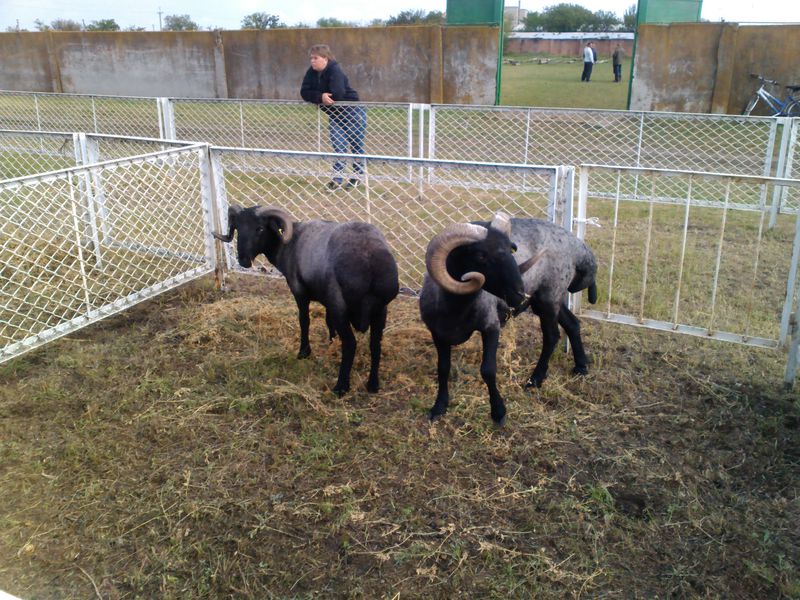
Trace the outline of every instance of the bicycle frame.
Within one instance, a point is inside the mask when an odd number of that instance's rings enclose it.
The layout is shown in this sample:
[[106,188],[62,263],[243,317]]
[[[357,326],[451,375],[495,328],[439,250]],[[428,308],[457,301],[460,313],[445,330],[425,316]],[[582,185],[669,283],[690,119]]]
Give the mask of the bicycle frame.
[[[767,90],[766,84],[779,85],[777,81],[766,79],[760,76],[754,75],[750,76],[761,80],[761,85],[751,98],[742,114],[745,115],[750,115],[760,99],[769,107],[772,112],[769,116],[800,116],[800,100],[792,96],[791,91],[787,94],[786,99],[782,100]],[[787,89],[794,89],[794,87],[787,86]]]

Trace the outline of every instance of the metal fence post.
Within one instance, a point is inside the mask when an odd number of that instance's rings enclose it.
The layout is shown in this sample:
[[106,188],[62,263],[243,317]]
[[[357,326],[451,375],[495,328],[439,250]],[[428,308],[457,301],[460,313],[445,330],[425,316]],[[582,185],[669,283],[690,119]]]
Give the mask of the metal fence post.
[[[97,226],[92,189],[92,183],[88,171],[84,171],[82,175],[78,176],[78,186],[83,202],[84,209],[83,217],[88,227],[90,237],[94,251],[97,268],[102,268],[102,260],[99,235]],[[85,165],[90,163],[87,139],[86,134],[81,132],[73,134],[76,162],[79,165]]]
[[[789,350],[784,379],[784,385],[786,389],[792,389],[797,375],[798,363],[800,359],[800,300],[798,300],[797,307],[793,316],[792,329],[792,341]],[[800,284],[795,292],[800,299]]]
[[[787,279],[786,294],[781,319],[779,339],[779,344],[783,346],[791,332],[790,331],[793,302],[794,289],[797,284],[798,269],[800,261],[800,211],[798,211],[796,216],[795,231],[790,267]],[[796,322],[793,324],[794,330],[792,337],[794,343],[796,342],[796,338],[800,336],[798,329],[800,323]],[[800,305],[800,297],[798,297],[798,302]]]
[[[581,240],[585,240],[588,192],[589,172],[589,168],[582,165],[579,172],[579,180],[578,199],[577,216],[576,220],[577,224],[576,237]],[[575,313],[580,315],[580,294],[573,294],[571,304]]]
[[[103,243],[110,243],[111,232],[110,228],[104,188],[103,183],[102,171],[98,169],[91,169],[91,180],[93,187],[93,193],[94,199],[97,205],[97,214],[103,235]],[[99,143],[96,138],[91,138],[87,136],[85,148],[86,152],[86,164],[93,164],[101,161]]]
[[[208,145],[206,150],[209,160],[208,172],[204,177],[204,181],[208,181],[209,188],[208,193],[204,193],[204,199],[207,195],[210,200],[209,212],[210,226],[223,234],[228,232],[227,211],[228,203],[225,182],[225,175],[220,152],[213,150]],[[225,291],[225,279],[230,268],[230,257],[225,246],[211,235],[211,231],[207,231],[207,245],[210,244],[210,251],[213,255],[215,274],[215,281],[218,289]]]
[[158,108],[159,126],[160,138],[173,140],[177,140],[173,104],[172,99],[164,97],[156,98]]

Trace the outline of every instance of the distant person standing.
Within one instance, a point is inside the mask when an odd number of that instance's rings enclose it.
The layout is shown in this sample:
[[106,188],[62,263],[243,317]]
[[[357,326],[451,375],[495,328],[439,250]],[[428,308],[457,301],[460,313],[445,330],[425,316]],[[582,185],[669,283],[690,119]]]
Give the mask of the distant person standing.
[[[337,62],[329,46],[321,44],[310,47],[309,52],[310,66],[305,75],[301,85],[300,95],[305,101],[316,104],[328,115],[329,136],[334,152],[341,154],[347,153],[349,148],[351,154],[364,154],[364,142],[367,118],[365,108],[357,105],[337,105],[337,102],[359,102],[359,95],[350,85],[347,77]],[[341,188],[348,190],[356,187],[363,172],[363,161],[358,160],[353,162],[353,173],[348,182],[344,182],[344,162],[338,159],[333,166],[333,178],[327,185],[328,190],[333,191]]]
[[621,73],[622,65],[622,60],[624,56],[624,51],[620,43],[618,43],[612,55],[612,62],[614,78],[614,82],[620,82],[622,77]]
[[590,82],[593,66],[596,61],[596,55],[593,46],[594,46],[593,42],[588,42],[584,48],[583,53],[583,71],[581,77],[581,81]]

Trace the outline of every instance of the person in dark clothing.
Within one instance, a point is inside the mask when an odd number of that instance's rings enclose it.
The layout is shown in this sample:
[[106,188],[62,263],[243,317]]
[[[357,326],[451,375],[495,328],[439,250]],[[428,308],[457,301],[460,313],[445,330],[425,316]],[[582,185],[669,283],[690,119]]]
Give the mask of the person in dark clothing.
[[[359,102],[359,95],[350,85],[347,77],[339,65],[330,49],[327,45],[314,45],[309,50],[310,66],[303,79],[300,92],[305,101],[316,104],[329,116],[329,135],[331,144],[335,153],[364,154],[364,141],[366,126],[366,112],[363,106],[345,105],[337,105],[337,102]],[[363,161],[353,162],[353,176],[343,185],[345,163],[337,160],[334,165],[334,177],[327,187],[330,191],[340,188],[351,189],[356,186],[363,171]]]
[[617,44],[617,45],[612,55],[612,62],[614,78],[614,82],[620,82],[622,78],[621,72],[622,66],[622,60],[624,55],[624,51],[621,44]]

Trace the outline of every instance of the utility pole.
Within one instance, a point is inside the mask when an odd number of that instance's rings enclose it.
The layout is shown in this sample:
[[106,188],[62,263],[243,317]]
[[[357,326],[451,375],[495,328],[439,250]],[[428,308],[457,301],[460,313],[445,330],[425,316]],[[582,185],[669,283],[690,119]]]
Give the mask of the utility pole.
[[162,11],[160,7],[159,8],[158,12],[159,20],[159,31],[163,31],[162,24],[162,18],[161,20]]

